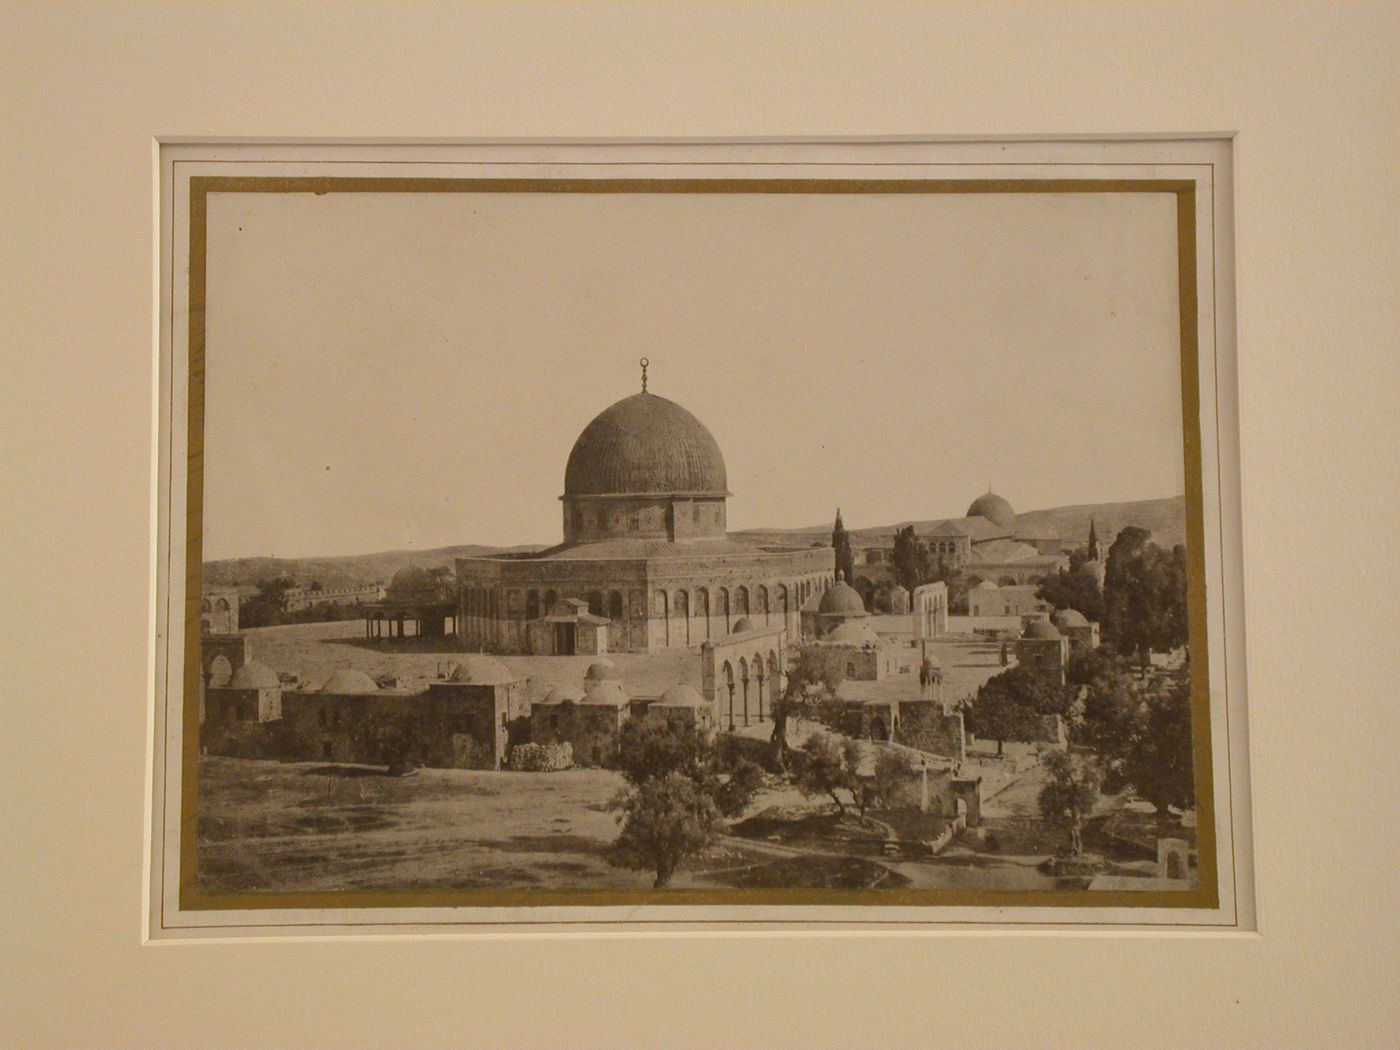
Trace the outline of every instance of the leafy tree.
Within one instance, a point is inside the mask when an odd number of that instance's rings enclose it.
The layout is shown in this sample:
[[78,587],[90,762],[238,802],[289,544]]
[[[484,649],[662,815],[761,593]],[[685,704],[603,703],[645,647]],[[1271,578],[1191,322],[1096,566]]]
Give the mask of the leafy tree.
[[1047,777],[1038,796],[1039,809],[1046,822],[1065,831],[1068,837],[1068,855],[1077,857],[1082,851],[1082,828],[1099,796],[1102,775],[1090,758],[1068,751],[1057,751],[1050,754],[1045,761]]
[[1138,719],[1137,729],[1125,752],[1122,764],[1123,772],[1141,797],[1152,803],[1160,814],[1171,804],[1186,809],[1195,804],[1190,682],[1186,678],[1173,683],[1164,690],[1149,697]]
[[1168,553],[1151,542],[1149,531],[1136,526],[1128,526],[1120,532],[1108,553],[1105,576],[1103,625],[1106,638],[1124,655],[1137,655],[1145,671],[1152,651],[1170,649],[1186,644],[1187,636],[1185,549],[1179,546]]
[[997,740],[997,754],[1002,755],[1005,740],[1026,740],[1035,732],[1040,714],[1062,713],[1065,705],[1064,691],[1043,674],[1018,666],[995,675],[980,687],[971,710],[973,727],[977,736]]
[[656,873],[655,887],[666,886],[680,862],[709,846],[724,827],[723,818],[737,816],[746,808],[763,782],[763,771],[729,743],[718,741],[694,727],[632,719],[625,722],[619,737],[618,766],[630,787],[613,801],[624,827],[608,858],[618,866],[650,868]]
[[839,792],[844,791],[856,799],[857,783],[847,750],[833,735],[822,732],[812,734],[796,753],[792,769],[793,782],[805,797],[830,797],[837,807],[838,815],[844,816],[847,810]]
[[817,657],[812,651],[802,650],[788,670],[784,694],[776,700],[771,708],[774,725],[771,736],[772,760],[779,769],[785,769],[790,749],[787,743],[787,722],[790,717],[799,717],[809,713],[835,696],[844,676],[839,667]]
[[628,719],[620,731],[617,762],[624,779],[634,787],[674,773],[686,777],[712,798],[725,816],[735,816],[742,812],[762,784],[763,772],[758,765],[742,755],[734,739],[713,737],[701,728],[642,719]]
[[896,531],[892,556],[892,571],[897,581],[911,593],[920,585],[930,580],[931,572],[928,550],[916,537],[913,525],[909,525]]
[[1104,602],[1103,593],[1094,577],[1088,573],[1076,571],[1072,569],[1044,578],[1037,591],[1036,597],[1051,604],[1056,610],[1073,609],[1079,612],[1092,622],[1102,622],[1104,615]]
[[654,888],[662,888],[668,885],[681,861],[702,851],[715,841],[724,828],[723,818],[715,799],[691,779],[677,771],[658,777],[651,777],[630,791],[619,803],[624,826],[609,854],[609,860],[617,866],[655,871]]
[[917,776],[917,772],[906,754],[892,749],[881,749],[876,758],[873,778],[863,787],[869,804],[888,809],[897,806]]
[[832,535],[832,543],[835,553],[835,566],[838,573],[844,574],[844,579],[848,582],[854,582],[855,576],[855,568],[854,557],[849,534],[843,524],[841,513],[838,508]]
[[619,733],[617,761],[619,770],[630,785],[639,786],[647,780],[677,772],[694,777],[710,765],[713,748],[704,731],[696,727],[632,718],[625,721]]
[[948,598],[948,611],[950,615],[968,615],[968,585],[965,572],[941,556],[937,560],[932,571],[930,582],[943,582],[947,588]]

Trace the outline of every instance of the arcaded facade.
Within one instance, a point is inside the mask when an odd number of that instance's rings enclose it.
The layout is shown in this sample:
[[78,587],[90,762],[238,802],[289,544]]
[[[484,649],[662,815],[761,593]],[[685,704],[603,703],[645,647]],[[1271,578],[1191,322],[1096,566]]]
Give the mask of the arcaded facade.
[[[564,541],[558,547],[522,556],[459,559],[456,564],[460,591],[459,637],[467,649],[519,654],[532,651],[540,633],[530,625],[548,617],[562,599],[586,601],[588,614],[607,619],[607,650],[640,652],[696,645],[726,636],[740,617],[748,616],[755,626],[781,625],[796,637],[800,605],[834,582],[833,549],[747,545],[726,535],[727,473],[718,445],[706,427],[682,406],[644,390],[602,411],[581,433],[568,459],[562,500]],[[566,631],[552,628],[550,652],[572,653]]]

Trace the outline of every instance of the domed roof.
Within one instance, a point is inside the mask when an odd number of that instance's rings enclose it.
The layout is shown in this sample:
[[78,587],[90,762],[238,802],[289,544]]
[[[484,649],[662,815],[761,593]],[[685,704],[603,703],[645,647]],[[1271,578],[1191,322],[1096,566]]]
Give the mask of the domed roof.
[[727,473],[719,446],[707,428],[685,408],[665,398],[644,391],[617,402],[595,417],[583,430],[570,453],[565,474],[565,496],[640,494],[682,494],[727,495]]
[[545,704],[558,704],[566,702],[578,703],[584,699],[585,695],[584,691],[581,687],[570,684],[562,684],[552,688],[540,703]]
[[1009,502],[1002,497],[990,491],[975,499],[967,510],[966,517],[983,517],[1009,532],[1014,530],[1016,519],[1015,513]]
[[1028,639],[1057,640],[1062,637],[1061,633],[1053,624],[1046,620],[1035,620],[1026,626],[1021,637]]
[[710,706],[695,688],[688,684],[680,683],[670,687],[662,694],[659,703],[666,706],[677,707],[685,707],[706,708]]
[[493,685],[510,683],[519,681],[521,676],[514,674],[500,661],[490,656],[478,654],[467,654],[456,668],[449,680],[454,683],[476,685]]
[[867,622],[863,621],[845,622],[833,630],[826,636],[825,641],[838,644],[862,646],[878,646],[882,644],[880,638]]
[[365,672],[353,669],[342,668],[335,670],[322,687],[319,692],[331,694],[361,694],[379,692],[379,687]]
[[585,675],[585,681],[615,681],[621,679],[621,673],[612,661],[605,659],[601,659],[592,663],[588,668]]
[[748,616],[740,616],[733,624],[731,630],[731,634],[737,634],[746,633],[754,630],[753,625]]
[[1057,611],[1052,615],[1051,622],[1058,627],[1085,627],[1089,625],[1088,620],[1076,609],[1062,609]]
[[993,581],[984,579],[971,588],[974,590],[987,590],[996,589],[997,585]]
[[433,577],[425,568],[415,565],[408,565],[395,572],[389,585],[389,589],[418,589],[433,585]]
[[234,671],[228,683],[228,688],[247,689],[280,688],[281,683],[276,673],[264,664],[256,661],[249,661]]
[[583,703],[612,706],[626,706],[629,702],[629,697],[621,682],[616,680],[588,681],[584,688],[585,695]]
[[397,570],[386,589],[387,595],[392,598],[409,599],[437,598],[443,596],[448,585],[447,573],[442,570],[435,571],[416,565],[409,565]]
[[839,573],[837,582],[822,594],[818,608],[820,614],[830,615],[863,616],[868,614],[859,592],[845,581]]

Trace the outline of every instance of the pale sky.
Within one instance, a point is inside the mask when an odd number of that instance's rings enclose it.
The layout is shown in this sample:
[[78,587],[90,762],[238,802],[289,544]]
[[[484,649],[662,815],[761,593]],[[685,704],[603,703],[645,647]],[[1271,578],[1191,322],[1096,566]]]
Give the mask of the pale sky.
[[638,358],[650,358],[650,390],[685,405],[713,431],[728,464],[730,529],[827,522],[839,504],[850,528],[961,514],[989,482],[1018,509],[1172,496],[1184,491],[1176,281],[1175,202],[1171,194],[965,195],[218,194],[209,195],[206,427],[205,557],[333,555],[467,543],[557,543],[565,462],[576,436],[597,412],[640,389]]

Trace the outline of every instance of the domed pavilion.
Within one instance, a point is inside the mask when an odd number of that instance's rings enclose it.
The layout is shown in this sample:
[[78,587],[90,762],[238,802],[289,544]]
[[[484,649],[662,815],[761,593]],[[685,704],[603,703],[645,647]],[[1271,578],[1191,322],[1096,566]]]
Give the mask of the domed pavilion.
[[[562,497],[563,542],[556,547],[524,555],[456,560],[460,605],[459,636],[468,649],[513,653],[640,652],[697,645],[729,636],[735,622],[746,615],[755,626],[786,626],[795,636],[802,603],[833,584],[834,552],[829,548],[749,545],[727,537],[728,479],[723,455],[713,435],[695,415],[677,403],[647,391],[644,370],[642,390],[607,407],[581,431],[566,462]],[[596,620],[603,622],[606,647],[592,641]]]

